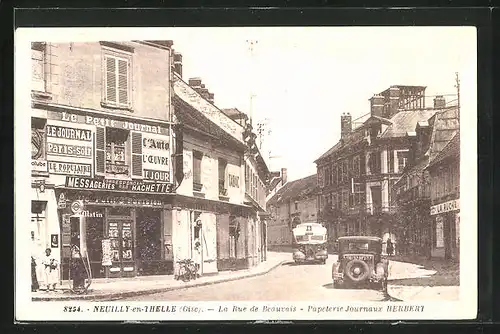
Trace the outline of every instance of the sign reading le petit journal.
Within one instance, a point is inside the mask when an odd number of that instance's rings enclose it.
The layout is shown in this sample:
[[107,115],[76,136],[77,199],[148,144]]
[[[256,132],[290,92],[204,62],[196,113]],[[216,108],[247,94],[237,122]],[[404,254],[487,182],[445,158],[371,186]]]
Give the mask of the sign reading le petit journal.
[[80,177],[67,176],[65,186],[69,188],[87,190],[117,191],[122,191],[144,193],[156,193],[160,194],[165,193],[171,193],[173,186],[171,183],[148,183],[141,181],[120,180],[108,179],[99,179]]

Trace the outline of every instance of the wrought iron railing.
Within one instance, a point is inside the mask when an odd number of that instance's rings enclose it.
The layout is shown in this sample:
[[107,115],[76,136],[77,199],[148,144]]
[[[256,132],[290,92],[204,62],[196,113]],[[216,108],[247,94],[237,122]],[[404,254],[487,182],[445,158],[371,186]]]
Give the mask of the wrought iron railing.
[[116,175],[128,175],[130,171],[130,166],[123,164],[116,164],[106,163],[106,173]]

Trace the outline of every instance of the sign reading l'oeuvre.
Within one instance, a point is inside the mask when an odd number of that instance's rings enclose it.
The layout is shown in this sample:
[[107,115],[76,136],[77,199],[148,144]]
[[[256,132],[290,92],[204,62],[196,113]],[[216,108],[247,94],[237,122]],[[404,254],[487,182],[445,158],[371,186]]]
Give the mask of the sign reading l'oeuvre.
[[160,182],[171,182],[171,154],[169,137],[163,136],[155,136],[151,134],[143,134],[142,143],[143,176],[145,180],[148,180]]

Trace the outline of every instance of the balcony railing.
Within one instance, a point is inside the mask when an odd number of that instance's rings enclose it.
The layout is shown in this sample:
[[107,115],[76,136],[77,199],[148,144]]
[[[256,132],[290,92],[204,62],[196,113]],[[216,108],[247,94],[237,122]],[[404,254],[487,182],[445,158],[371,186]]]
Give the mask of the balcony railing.
[[429,199],[430,197],[430,188],[427,186],[417,185],[403,192],[398,195],[398,200],[402,202],[409,202],[424,199]]
[[116,175],[129,175],[129,173],[130,169],[128,165],[122,164],[116,164],[106,163],[106,173]]

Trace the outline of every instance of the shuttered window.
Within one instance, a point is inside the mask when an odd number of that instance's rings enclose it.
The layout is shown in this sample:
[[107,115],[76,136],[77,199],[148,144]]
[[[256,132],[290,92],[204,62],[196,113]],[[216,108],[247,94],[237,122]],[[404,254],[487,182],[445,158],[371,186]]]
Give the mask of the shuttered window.
[[104,175],[105,173],[105,128],[103,127],[97,127],[96,129],[95,140],[95,147],[96,151],[95,158],[96,159],[95,164],[95,173],[98,175]]
[[131,142],[132,150],[132,176],[135,177],[142,177],[143,172],[142,161],[142,134],[138,132],[132,132],[132,144]]
[[105,54],[105,95],[104,102],[108,105],[121,108],[131,108],[130,95],[130,60],[126,58],[122,58]]

